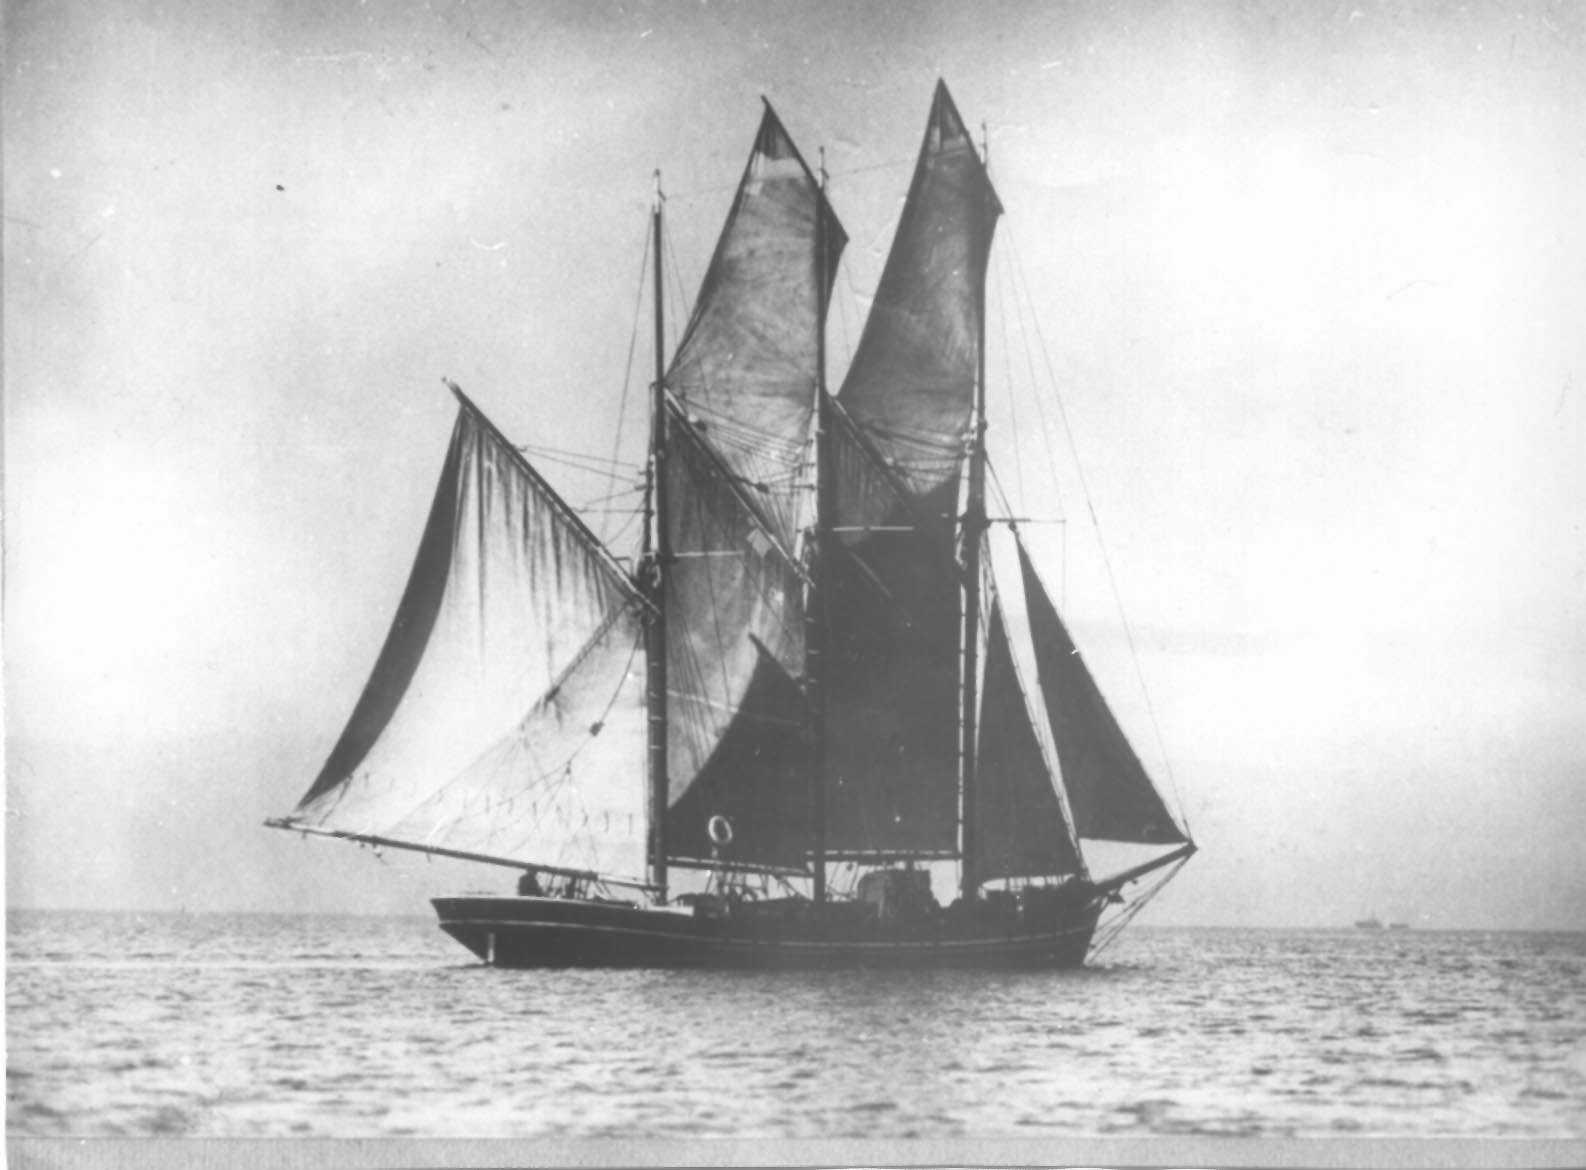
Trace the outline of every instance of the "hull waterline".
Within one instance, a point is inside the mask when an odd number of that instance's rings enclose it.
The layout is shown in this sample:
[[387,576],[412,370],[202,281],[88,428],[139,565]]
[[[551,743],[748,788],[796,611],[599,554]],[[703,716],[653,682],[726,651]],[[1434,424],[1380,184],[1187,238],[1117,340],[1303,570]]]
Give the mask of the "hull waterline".
[[808,910],[780,915],[759,910],[708,917],[681,910],[555,898],[466,896],[434,899],[441,928],[487,964],[504,968],[559,967],[829,968],[1076,967],[1083,963],[1104,902],[1098,898],[1048,911],[1032,921],[1019,911],[956,918],[948,912],[910,922],[887,923],[834,913],[819,917]]

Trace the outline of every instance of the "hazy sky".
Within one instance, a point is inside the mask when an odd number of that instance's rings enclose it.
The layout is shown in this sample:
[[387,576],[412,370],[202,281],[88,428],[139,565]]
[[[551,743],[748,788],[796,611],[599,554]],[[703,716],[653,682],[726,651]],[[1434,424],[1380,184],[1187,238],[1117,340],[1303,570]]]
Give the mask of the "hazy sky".
[[[680,297],[692,297],[768,96],[809,158],[825,146],[833,202],[851,237],[831,328],[835,386],[880,269],[938,75],[971,125],[987,124],[993,177],[1006,207],[991,278],[993,455],[1026,514],[1068,520],[1029,531],[1093,665],[1153,771],[1180,800],[1203,850],[1149,913],[1154,922],[1336,925],[1369,911],[1435,926],[1586,926],[1586,237],[1586,11],[1574,4],[1058,4],[167,2],[32,0],[7,6],[5,98],[5,638],[8,900],[12,905],[423,910],[422,898],[504,876],[269,832],[259,822],[291,809],[327,754],[365,679],[407,575],[449,432],[453,377],[518,441],[610,457],[622,396],[653,170],[663,169]],[[1166,751],[1152,730],[1050,391],[1038,409],[1030,370],[1061,393]],[[639,396],[650,359],[642,324],[622,454],[635,458]],[[547,463],[575,504],[608,489]]]

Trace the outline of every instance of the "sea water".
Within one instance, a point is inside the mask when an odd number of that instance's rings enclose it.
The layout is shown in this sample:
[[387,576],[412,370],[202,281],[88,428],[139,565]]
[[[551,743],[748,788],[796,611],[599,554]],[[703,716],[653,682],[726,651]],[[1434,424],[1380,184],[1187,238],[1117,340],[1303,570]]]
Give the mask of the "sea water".
[[485,968],[424,919],[14,912],[7,917],[7,1123],[11,1136],[782,1138],[1152,1137],[1178,1135],[1582,1138],[1586,1127],[1586,935],[1132,928],[1090,968],[1058,972],[871,972],[507,971]]

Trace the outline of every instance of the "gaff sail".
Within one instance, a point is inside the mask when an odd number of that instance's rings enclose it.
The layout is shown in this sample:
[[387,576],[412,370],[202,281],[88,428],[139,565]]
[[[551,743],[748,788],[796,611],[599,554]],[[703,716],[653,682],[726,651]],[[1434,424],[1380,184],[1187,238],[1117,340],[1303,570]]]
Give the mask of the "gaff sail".
[[353,715],[320,774],[284,825],[425,849],[624,875],[643,874],[643,702],[640,600],[629,582],[581,522],[461,393],[459,413],[415,563],[385,644]]

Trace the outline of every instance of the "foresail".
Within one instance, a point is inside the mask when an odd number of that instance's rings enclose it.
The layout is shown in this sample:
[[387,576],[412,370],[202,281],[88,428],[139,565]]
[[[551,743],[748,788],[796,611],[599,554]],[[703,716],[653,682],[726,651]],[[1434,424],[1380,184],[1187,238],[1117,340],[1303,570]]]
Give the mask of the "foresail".
[[1056,790],[1053,763],[1047,758],[1051,745],[1042,743],[1036,729],[1046,716],[1020,681],[1002,605],[994,601],[990,608],[979,727],[977,780],[972,793],[973,850],[977,875],[984,879],[1078,873],[1082,868],[1078,848]]
[[674,410],[669,420],[665,465],[668,478],[670,563],[666,581],[668,656],[668,766],[670,785],[665,837],[672,860],[709,861],[714,851],[706,830],[712,816],[724,816],[732,826],[733,840],[722,856],[730,862],[802,870],[810,835],[810,804],[804,733],[803,640],[799,574],[746,501],[746,490],[715,450]]
[[1018,557],[1040,681],[1077,833],[1081,837],[1147,844],[1175,844],[1187,840],[1165,805],[1100,692],[1020,543]]
[[643,703],[640,601],[606,551],[484,417],[459,393],[461,406],[419,553],[383,650],[342,738],[287,825],[497,858],[630,875],[643,874]]
[[786,547],[792,548],[799,522],[804,446],[814,402],[823,311],[847,237],[814,178],[768,102],[756,141],[666,383],[734,473],[751,492]]
[[869,316],[840,394],[841,401],[919,498],[956,479],[971,411],[978,363],[986,266],[1000,205],[982,162],[944,84],[939,81],[911,186]]

